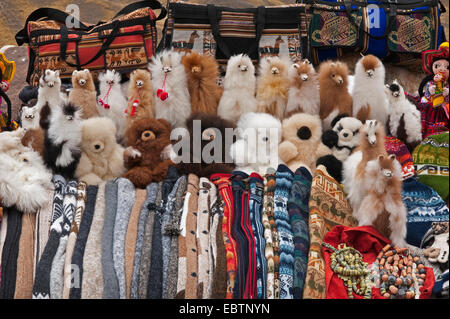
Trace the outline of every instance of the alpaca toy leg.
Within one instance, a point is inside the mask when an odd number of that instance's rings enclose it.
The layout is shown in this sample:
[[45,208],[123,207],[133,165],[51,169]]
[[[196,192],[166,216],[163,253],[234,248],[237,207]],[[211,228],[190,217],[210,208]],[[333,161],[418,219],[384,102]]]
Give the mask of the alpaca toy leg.
[[376,219],[378,215],[382,213],[384,208],[383,203],[378,200],[377,195],[369,193],[362,201],[361,204],[356,212],[354,210],[354,215],[358,222],[358,226],[363,226],[372,225]]
[[131,169],[122,177],[129,179],[135,186],[135,187],[145,189],[152,181],[152,171],[147,167],[135,167]]
[[406,224],[406,216],[407,214],[406,209],[401,200],[401,199],[396,200],[392,199],[392,197],[388,195],[384,202],[386,210],[390,214],[389,218],[391,230],[391,234],[390,238],[392,242],[400,247],[406,247],[406,239],[405,241],[407,229]]
[[165,160],[157,165],[152,171],[152,180],[156,182],[158,182],[164,180],[166,177],[169,166],[174,165],[172,161],[170,160]]

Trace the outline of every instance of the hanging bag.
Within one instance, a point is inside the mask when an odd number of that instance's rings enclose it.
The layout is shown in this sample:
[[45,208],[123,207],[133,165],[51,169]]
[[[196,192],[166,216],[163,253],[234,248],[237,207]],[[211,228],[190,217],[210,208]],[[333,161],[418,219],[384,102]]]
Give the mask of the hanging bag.
[[[69,79],[74,70],[89,69],[96,79],[99,72],[109,69],[115,69],[125,73],[137,68],[146,67],[155,51],[157,42],[156,20],[164,19],[167,13],[166,9],[156,0],[146,0],[130,4],[122,9],[114,18],[107,22],[100,22],[95,25],[89,25],[62,11],[50,8],[42,8],[35,11],[27,18],[24,28],[16,34],[16,41],[19,46],[25,43],[29,44],[29,63],[27,81],[30,85],[37,86],[40,77],[46,69],[59,70],[62,79]],[[67,27],[66,22],[68,18],[77,28]],[[160,13],[157,18],[152,9],[159,9]]]

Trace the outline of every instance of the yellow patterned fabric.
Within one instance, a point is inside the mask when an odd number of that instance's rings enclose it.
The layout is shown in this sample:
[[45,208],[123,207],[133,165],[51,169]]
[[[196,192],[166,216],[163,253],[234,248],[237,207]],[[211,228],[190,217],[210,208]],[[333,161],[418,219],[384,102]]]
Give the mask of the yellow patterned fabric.
[[309,218],[310,248],[308,256],[308,261],[307,272],[303,296],[304,299],[324,299],[326,296],[325,265],[321,251],[322,242],[327,232],[337,225],[342,225],[352,227],[357,226],[357,221],[352,215],[352,211],[350,206],[346,199],[342,186],[327,173],[325,166],[319,165],[316,170],[312,182],[311,192],[309,204]]

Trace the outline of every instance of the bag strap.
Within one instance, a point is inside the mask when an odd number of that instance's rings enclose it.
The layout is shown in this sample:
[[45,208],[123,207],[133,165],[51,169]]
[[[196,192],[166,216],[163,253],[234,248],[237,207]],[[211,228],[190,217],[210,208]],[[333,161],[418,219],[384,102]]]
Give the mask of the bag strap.
[[28,23],[31,21],[36,21],[44,19],[45,20],[54,20],[61,23],[65,23],[69,16],[75,23],[79,25],[81,30],[88,30],[92,27],[89,27],[80,21],[75,17],[63,11],[57,9],[49,8],[39,8],[31,13],[26,20],[24,28],[22,29],[15,35],[15,39],[19,47],[20,46],[25,43],[29,43],[28,30]]
[[157,21],[165,18],[167,14],[167,10],[166,9],[159,1],[155,0],[143,0],[145,1],[141,1],[130,4],[125,7],[116,14],[113,18],[113,20],[119,17],[120,16],[128,14],[134,11],[142,8],[149,7],[154,10],[161,9],[160,13],[156,19]]
[[360,25],[356,23],[355,19],[353,18],[351,14],[352,8],[352,4],[348,1],[343,1],[349,21],[359,30],[363,32],[363,33],[376,40],[380,40],[385,39],[387,35],[391,32],[393,24],[394,24],[397,13],[397,5],[392,2],[391,3],[389,7],[388,22],[386,26],[384,34],[379,36],[373,35],[371,33],[360,27]]
[[[219,24],[218,22],[219,18],[219,14],[218,10],[216,6],[211,4],[207,4],[208,15],[213,35],[216,42],[218,46],[227,59],[231,57],[231,52],[229,48],[223,39],[220,35]],[[250,56],[254,51],[258,49],[260,40],[264,29],[265,23],[265,6],[259,6],[256,11],[254,19],[256,28],[256,40],[254,44],[250,47],[247,53]]]
[[74,67],[78,69],[91,63],[103,55],[115,39],[119,33],[120,29],[120,24],[118,20],[114,20],[112,23],[113,28],[110,34],[106,37],[106,41],[103,42],[101,47],[97,53],[93,57],[83,64],[79,63],[74,64],[67,61],[67,46],[69,38],[68,37],[68,30],[66,26],[62,25],[60,29],[61,36],[60,45],[60,56],[61,60],[68,64],[69,66]]

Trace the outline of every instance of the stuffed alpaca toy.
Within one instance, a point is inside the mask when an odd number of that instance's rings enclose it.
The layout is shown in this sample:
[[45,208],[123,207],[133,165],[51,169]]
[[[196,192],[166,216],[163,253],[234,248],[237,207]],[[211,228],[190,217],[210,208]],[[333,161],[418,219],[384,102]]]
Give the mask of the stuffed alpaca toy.
[[116,143],[116,128],[114,123],[111,119],[104,117],[97,117],[83,121],[81,129],[82,137],[81,146],[82,154],[75,173],[75,177],[79,180],[85,182],[89,185],[97,185],[117,177],[119,177],[125,173],[123,158],[124,149],[120,145]]
[[34,213],[44,205],[49,199],[49,190],[52,186],[52,176],[45,166],[41,156],[30,148],[22,145],[20,142],[25,132],[22,128],[12,132],[4,132],[0,134],[0,164],[1,168],[0,179],[0,196],[2,203],[5,207],[10,207],[14,205],[21,211],[25,213]]
[[254,65],[249,57],[243,54],[231,56],[228,62],[224,79],[224,90],[220,102],[219,102],[217,114],[222,118],[231,122],[236,123],[243,114],[251,112],[256,112],[257,106],[257,101],[255,97],[256,81]]
[[290,66],[288,73],[288,77],[290,82],[290,86],[288,94],[288,100],[286,110],[286,118],[296,113],[306,113],[318,116],[320,108],[320,100],[318,78],[314,68],[308,60],[303,60]]
[[285,117],[286,108],[288,97],[289,84],[288,73],[288,64],[283,60],[277,57],[268,57],[261,60],[259,68],[259,75],[257,79],[257,93],[256,95],[258,103],[258,112],[262,112],[270,114],[281,120]]
[[297,113],[282,121],[282,141],[279,145],[278,151],[280,159],[285,162],[288,167],[293,171],[295,171],[301,166],[305,166],[312,172],[314,172],[317,159],[322,156],[327,155],[331,153],[330,149],[325,146],[321,141],[322,131],[322,127],[320,119],[317,115],[313,115],[305,113]]
[[99,75],[100,95],[98,99],[98,105],[99,114],[103,117],[108,117],[114,121],[117,130],[116,137],[120,142],[125,134],[126,124],[127,121],[125,111],[127,107],[127,100],[121,88],[121,77],[120,73],[113,70],[107,70],[106,72]]
[[323,125],[323,129],[327,130],[331,128],[331,123],[334,118],[340,114],[352,114],[352,98],[348,91],[348,68],[346,64],[342,62],[336,62],[328,61],[322,63],[319,68],[319,82],[320,104],[320,116]]
[[257,113],[252,112],[242,115],[237,125],[239,135],[237,141],[230,147],[230,155],[236,165],[236,170],[242,171],[248,174],[255,172],[261,175],[265,175],[269,167],[276,168],[280,162],[278,156],[277,147],[281,140],[281,124],[279,120],[270,114],[264,113]]
[[124,162],[125,166],[128,170],[123,176],[131,181],[136,187],[145,189],[150,182],[159,182],[165,179],[169,166],[175,165],[170,159],[162,160],[163,154],[167,146],[171,144],[170,136],[171,130],[170,123],[163,119],[144,118],[133,122],[131,126],[126,133],[129,147],[124,151]]
[[387,120],[389,103],[384,93],[385,75],[385,69],[383,64],[378,58],[373,55],[366,55],[358,61],[355,67],[355,71],[353,93],[353,116],[364,122],[368,119],[377,119],[381,124],[385,125]]
[[363,199],[367,192],[364,181],[366,173],[366,168],[368,161],[375,160],[381,155],[387,159],[388,155],[385,149],[385,130],[382,124],[374,120],[369,120],[360,128],[360,144],[344,163],[343,168],[343,181],[344,187],[348,195],[348,200],[354,211],[358,210]]
[[85,69],[81,71],[74,70],[72,74],[72,85],[73,87],[69,94],[69,102],[77,105],[81,107],[82,111],[82,118],[87,119],[93,117],[99,116],[99,113],[97,107],[96,91],[93,79],[89,69]]
[[61,93],[61,82],[60,75],[59,71],[54,71],[47,69],[39,79],[38,100],[36,106],[39,112],[43,106],[47,104],[52,108],[60,105],[64,102],[66,102],[66,99],[63,93]]
[[196,52],[190,54],[182,57],[182,62],[185,68],[186,73],[191,105],[191,109],[192,113],[199,112],[213,114],[217,114],[217,109],[222,93],[222,89],[218,86],[217,81],[219,74],[219,67],[217,62],[214,57],[206,55],[202,55]]
[[420,144],[422,140],[422,129],[421,114],[419,110],[407,99],[402,86],[397,82],[399,81],[395,80],[391,85],[387,84],[385,89],[389,104],[389,113],[386,127],[389,134],[401,140],[406,144],[410,152],[413,152],[416,146]]
[[61,108],[56,108],[52,110],[49,117],[48,128],[44,130],[44,150],[43,155],[45,164],[55,174],[61,175],[67,179],[73,179],[81,154],[80,145],[81,147],[81,124],[82,112],[79,107],[69,102],[70,103],[63,104]]
[[152,75],[153,86],[156,91],[156,100],[155,104],[156,118],[161,118],[167,120],[173,128],[181,127],[185,127],[187,118],[191,115],[191,105],[187,78],[185,68],[181,62],[181,54],[172,50],[166,50],[152,58],[152,62],[150,68]]
[[[202,113],[193,113],[188,119],[186,125],[189,132],[190,140],[190,154],[187,162],[182,161],[182,157],[174,161],[178,163],[177,166],[180,174],[195,174],[200,177],[205,177],[209,178],[213,173],[231,173],[234,169],[234,165],[231,160],[227,161],[230,145],[227,145],[226,133],[232,133],[235,128],[234,124],[215,115]],[[207,154],[212,156],[213,162],[206,162],[202,155],[204,148],[209,150]],[[200,143],[199,154],[194,153],[195,148],[194,143]],[[193,127],[199,125],[198,133],[202,135],[198,140],[194,134],[198,130]],[[229,143],[233,143],[232,139]]]
[[155,118],[155,102],[153,92],[153,87],[150,73],[146,70],[138,69],[132,72],[130,76],[130,81],[128,89],[128,94],[129,98],[127,107],[125,111],[127,118],[127,128],[131,126],[133,122],[143,118]]
[[39,120],[40,118],[39,113],[39,109],[36,107],[37,99],[32,99],[27,103],[22,105],[19,111],[19,115],[21,126],[26,130],[30,130],[39,128]]
[[353,211],[354,217],[358,220],[359,226],[371,225],[383,236],[390,239],[394,245],[401,247],[406,247],[406,220],[407,212],[402,200],[402,178],[401,165],[396,159],[395,155],[390,155],[386,157],[380,154],[377,159],[371,160],[366,165],[364,174],[363,185],[362,185],[366,192],[358,209]]
[[334,119],[331,124],[333,128],[324,132],[322,136],[322,143],[331,149],[332,154],[319,158],[316,165],[324,165],[327,169],[328,173],[336,179],[340,184],[342,180],[342,173],[343,163],[353,152],[360,142],[359,131],[363,124],[357,119],[343,114]]

